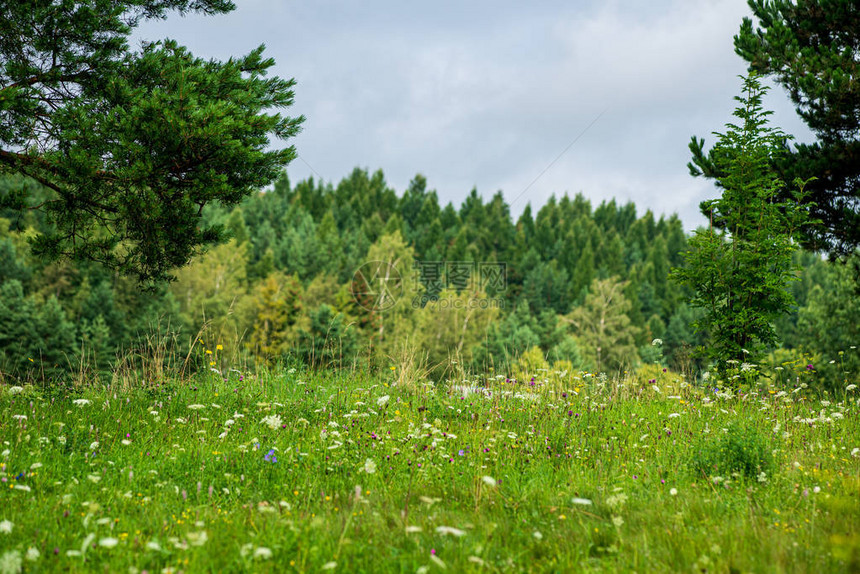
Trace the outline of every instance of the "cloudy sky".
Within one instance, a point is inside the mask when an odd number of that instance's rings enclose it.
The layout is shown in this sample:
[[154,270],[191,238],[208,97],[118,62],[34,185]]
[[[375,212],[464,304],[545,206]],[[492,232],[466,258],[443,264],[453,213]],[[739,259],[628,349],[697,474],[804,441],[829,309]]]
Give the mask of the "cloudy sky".
[[[336,183],[356,166],[383,170],[389,183],[400,194],[417,172],[424,174],[443,202],[459,203],[474,186],[487,199],[500,189],[516,215],[529,203],[538,208],[552,195],[583,193],[595,206],[607,198],[635,202],[640,213],[649,208],[658,215],[678,213],[689,231],[704,221],[696,209],[701,200],[715,195],[711,183],[687,175],[688,143],[693,133],[709,141],[730,119],[746,64],[733,53],[732,37],[749,11],[745,0],[638,0],[511,2],[495,0],[414,2],[394,1],[357,1],[237,0],[238,9],[230,14],[211,17],[173,15],[165,21],[144,24],[135,36],[151,40],[172,37],[201,57],[222,59],[246,53],[263,42],[276,61],[275,74],[297,79],[296,102],[289,114],[306,116],[302,134],[294,140],[300,157],[287,169],[293,182],[312,175]],[[773,123],[802,141],[811,139],[780,87],[775,88],[765,102],[774,112]]]

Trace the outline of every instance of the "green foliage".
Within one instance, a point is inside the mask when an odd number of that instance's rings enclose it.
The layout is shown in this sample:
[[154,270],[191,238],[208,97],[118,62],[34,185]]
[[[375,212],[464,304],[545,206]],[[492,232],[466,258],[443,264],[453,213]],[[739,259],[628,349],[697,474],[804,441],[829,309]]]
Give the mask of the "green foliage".
[[[821,221],[823,225],[804,227],[798,236],[811,251],[826,250],[834,257],[850,255],[860,244],[860,86],[860,60],[857,56],[857,47],[860,40],[860,14],[855,0],[748,0],[754,18],[745,18],[734,40],[735,52],[748,62],[750,72],[770,76],[785,89],[800,116],[819,140],[810,144],[801,144],[772,159],[772,165],[784,183],[778,190],[779,201],[795,201],[793,181],[817,177],[805,188],[808,193],[804,199],[812,218]],[[691,145],[696,166],[708,177],[722,177],[722,168],[715,164],[713,154],[705,154],[701,142],[694,139]]]
[[767,126],[768,112],[762,109],[762,96],[765,90],[754,75],[744,79],[743,95],[735,99],[741,103],[734,113],[742,125],[727,124],[727,132],[719,135],[711,154],[722,175],[719,180],[722,196],[706,203],[712,221],[719,221],[723,231],[699,229],[690,241],[691,249],[684,254],[686,267],[675,269],[674,277],[682,284],[695,290],[691,304],[704,310],[704,316],[697,323],[697,328],[709,332],[711,342],[702,350],[708,358],[716,362],[717,369],[725,374],[728,361],[744,362],[757,359],[764,348],[776,342],[773,321],[789,311],[793,300],[785,286],[796,276],[791,254],[797,249],[792,239],[794,233],[805,221],[806,214],[797,202],[777,202],[776,193],[782,184],[771,168],[774,157],[779,155],[784,134]]
[[[822,283],[813,286],[809,293],[806,305],[799,309],[797,325],[798,344],[805,349],[821,356],[822,360],[814,366],[821,385],[833,391],[841,391],[852,382],[851,374],[860,371],[860,353],[857,346],[860,341],[860,298],[857,293],[857,284],[852,274],[851,264],[827,266]],[[854,265],[860,255],[854,255]]]
[[702,438],[690,457],[690,467],[699,476],[730,478],[735,472],[747,478],[757,479],[763,473],[768,476],[773,466],[772,448],[768,441],[753,424],[732,421],[716,438],[710,436]]
[[[163,18],[169,11],[223,13],[235,7],[227,0],[148,0],[60,2],[26,2],[2,0],[0,8],[0,174],[19,174],[40,182],[49,192],[39,207],[52,223],[35,238],[34,249],[42,255],[95,260],[151,283],[168,277],[171,269],[185,264],[201,245],[212,244],[222,235],[220,226],[202,226],[201,212],[210,201],[234,206],[253,191],[270,183],[295,155],[293,147],[272,151],[269,138],[287,139],[297,134],[302,118],[292,118],[273,113],[292,104],[294,81],[265,76],[275,61],[263,56],[263,47],[224,62],[199,59],[172,40],[147,44],[139,51],[130,50],[128,38],[142,19]],[[20,211],[39,203],[23,185],[0,196],[0,206]]]
[[[860,547],[852,526],[859,523],[857,455],[850,450],[860,442],[857,396],[833,402],[812,422],[804,420],[820,409],[815,392],[737,397],[709,395],[713,407],[704,407],[705,396],[689,386],[676,392],[657,376],[658,393],[648,385],[620,385],[575,373],[538,375],[534,385],[474,373],[468,385],[393,384],[401,369],[370,376],[366,369],[309,372],[300,368],[215,375],[207,370],[185,381],[165,377],[143,389],[94,384],[46,393],[32,386],[0,384],[0,441],[3,445],[0,564],[8,565],[14,552],[29,572],[126,572],[130,570],[202,572],[416,572],[546,572],[852,572]],[[719,444],[714,457],[719,473],[698,453]],[[699,459],[708,478],[684,465]],[[763,462],[771,448],[777,451],[771,467]],[[533,365],[541,369],[539,349]]]
[[601,280],[595,279],[592,283],[583,305],[574,309],[566,318],[573,328],[584,357],[593,364],[597,371],[616,372],[633,365],[639,360],[634,342],[638,329],[632,325],[627,314],[632,303],[622,293],[625,283],[612,279]]

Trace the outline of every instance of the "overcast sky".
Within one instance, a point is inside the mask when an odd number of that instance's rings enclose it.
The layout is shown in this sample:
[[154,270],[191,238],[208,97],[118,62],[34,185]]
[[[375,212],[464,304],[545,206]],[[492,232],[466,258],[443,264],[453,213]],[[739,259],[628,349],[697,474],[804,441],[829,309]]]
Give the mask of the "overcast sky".
[[[640,214],[649,208],[658,216],[679,213],[688,231],[703,223],[697,203],[716,194],[711,183],[688,176],[688,143],[692,134],[714,141],[711,131],[721,131],[735,106],[745,62],[733,53],[732,39],[743,17],[750,14],[745,0],[639,0],[516,2],[498,1],[353,1],[237,0],[237,11],[214,17],[172,15],[165,21],[144,23],[135,37],[151,40],[172,37],[201,57],[222,59],[246,53],[263,42],[277,62],[274,74],[296,78],[296,102],[289,115],[306,115],[302,134],[293,141],[300,157],[287,168],[293,182],[314,175],[336,184],[356,166],[383,170],[390,185],[400,194],[417,172],[424,174],[443,202],[459,203],[474,186],[487,199],[500,189],[517,215],[528,202],[537,209],[551,196],[582,192],[595,206],[605,199],[635,202]],[[781,88],[775,86],[765,103],[774,112],[773,123],[803,142],[811,138]]]

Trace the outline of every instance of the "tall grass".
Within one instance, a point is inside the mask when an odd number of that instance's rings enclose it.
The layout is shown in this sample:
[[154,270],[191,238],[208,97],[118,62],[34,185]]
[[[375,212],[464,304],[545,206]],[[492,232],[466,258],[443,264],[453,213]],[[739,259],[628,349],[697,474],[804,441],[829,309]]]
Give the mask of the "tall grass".
[[847,385],[839,397],[818,395],[811,388],[767,386],[739,391],[697,385],[663,370],[612,379],[589,373],[542,370],[523,380],[499,374],[453,373],[445,381],[426,381],[420,357],[407,350],[393,369],[321,371],[268,367],[252,372],[221,364],[217,348],[208,341],[194,352],[214,365],[180,380],[181,364],[170,362],[171,370],[48,394],[34,386],[0,385],[0,573],[16,571],[18,560],[29,571],[185,571],[412,572],[705,571],[850,572],[860,567],[860,426],[858,388]]

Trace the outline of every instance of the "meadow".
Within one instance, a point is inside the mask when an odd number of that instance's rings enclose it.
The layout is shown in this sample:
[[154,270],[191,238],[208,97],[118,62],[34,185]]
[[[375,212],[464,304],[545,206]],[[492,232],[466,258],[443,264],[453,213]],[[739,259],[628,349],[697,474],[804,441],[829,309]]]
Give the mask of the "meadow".
[[374,374],[351,371],[312,372],[285,368],[250,373],[214,370],[182,380],[168,378],[125,389],[103,384],[48,387],[0,385],[0,572],[443,572],[860,572],[860,391],[850,382],[832,395],[813,391],[814,371],[738,391],[685,382],[684,377],[659,371],[650,380],[542,370],[519,380],[490,374],[434,384],[391,368]]

